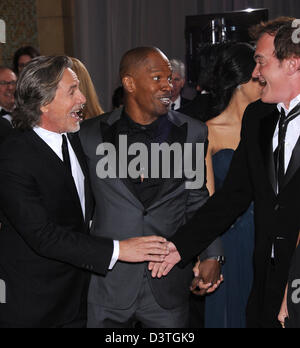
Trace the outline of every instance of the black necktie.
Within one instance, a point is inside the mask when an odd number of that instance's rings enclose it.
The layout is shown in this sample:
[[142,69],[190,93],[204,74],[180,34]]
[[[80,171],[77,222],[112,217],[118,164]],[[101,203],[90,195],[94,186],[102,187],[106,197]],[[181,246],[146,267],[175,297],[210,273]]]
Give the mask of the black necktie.
[[173,103],[172,102],[171,109],[171,110],[175,110],[175,105],[177,104]]
[[277,150],[276,162],[275,160],[276,166],[276,170],[278,186],[279,192],[280,192],[283,187],[285,174],[285,145],[287,129],[289,122],[290,122],[294,119],[299,116],[300,112],[300,103],[298,104],[297,104],[295,108],[286,116],[283,108],[281,109],[281,113],[279,123],[278,146]]
[[62,150],[63,160],[67,168],[70,172],[72,174],[70,158],[68,147],[67,137],[63,134],[62,137]]

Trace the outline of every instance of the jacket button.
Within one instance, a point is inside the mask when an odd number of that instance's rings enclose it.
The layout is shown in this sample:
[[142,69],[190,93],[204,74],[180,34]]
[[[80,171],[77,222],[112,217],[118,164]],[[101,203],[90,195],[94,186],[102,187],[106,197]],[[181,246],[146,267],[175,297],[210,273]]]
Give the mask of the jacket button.
[[143,213],[144,216],[147,216],[148,215],[148,211],[145,210]]
[[279,211],[280,209],[280,205],[278,204],[277,203],[274,209],[275,211]]

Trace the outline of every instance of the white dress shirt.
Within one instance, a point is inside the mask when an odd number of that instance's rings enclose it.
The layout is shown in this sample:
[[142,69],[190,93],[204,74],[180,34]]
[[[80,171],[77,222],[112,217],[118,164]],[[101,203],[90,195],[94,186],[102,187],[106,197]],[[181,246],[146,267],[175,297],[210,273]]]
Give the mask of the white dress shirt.
[[[294,149],[300,135],[300,118],[299,116],[294,119],[288,123],[285,145],[285,172],[287,171],[292,155]],[[277,107],[280,113],[282,108],[284,109],[286,116],[300,101],[300,94],[290,102],[289,110],[285,107],[284,103],[278,103]],[[278,145],[279,121],[275,130],[273,138],[273,151],[274,153]],[[272,253],[271,257],[274,258],[275,254],[274,249],[274,244],[272,247]]]
[[[77,158],[67,136],[68,147],[70,158],[72,174],[79,198],[84,218],[85,216],[85,197],[84,182],[85,178]],[[55,153],[63,162],[62,145],[62,134],[52,132],[40,127],[35,127],[33,130]],[[113,254],[109,268],[110,270],[113,268],[119,257],[119,241],[114,241],[114,249]]]
[[[292,155],[293,151],[298,140],[300,135],[300,116],[299,116],[294,119],[288,123],[285,145],[285,172],[287,171]],[[279,103],[277,106],[280,113],[282,107],[285,111],[286,115],[299,103],[300,103],[300,95],[297,96],[297,97],[293,99],[290,103],[289,109],[286,109],[285,105],[283,103]],[[276,127],[273,139],[273,151],[275,151],[278,146],[279,121]]]
[[174,109],[175,111],[179,109],[180,109],[181,105],[181,96],[179,95],[177,99],[173,102],[172,101],[169,107],[171,111],[172,110],[172,106],[174,103]]

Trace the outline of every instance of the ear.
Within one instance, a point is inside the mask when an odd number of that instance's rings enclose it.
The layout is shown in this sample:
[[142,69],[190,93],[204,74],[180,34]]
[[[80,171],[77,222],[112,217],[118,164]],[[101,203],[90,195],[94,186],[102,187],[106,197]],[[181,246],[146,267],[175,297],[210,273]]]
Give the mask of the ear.
[[298,57],[291,57],[286,60],[286,67],[288,75],[292,75],[298,72],[299,72],[300,68],[300,58]]
[[135,81],[133,77],[129,75],[127,75],[122,78],[122,83],[124,88],[128,93],[132,93],[134,92],[136,88],[135,87]]
[[47,113],[48,111],[48,105],[44,105],[46,106],[42,106],[40,109],[43,114]]

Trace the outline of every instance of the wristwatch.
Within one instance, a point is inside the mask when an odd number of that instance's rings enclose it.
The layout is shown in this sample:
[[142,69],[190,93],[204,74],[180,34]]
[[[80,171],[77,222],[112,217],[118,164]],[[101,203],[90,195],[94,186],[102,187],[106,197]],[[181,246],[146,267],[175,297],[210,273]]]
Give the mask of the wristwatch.
[[226,260],[225,261],[225,256],[218,256],[214,257],[211,257],[208,259],[215,260],[221,265],[224,265]]

